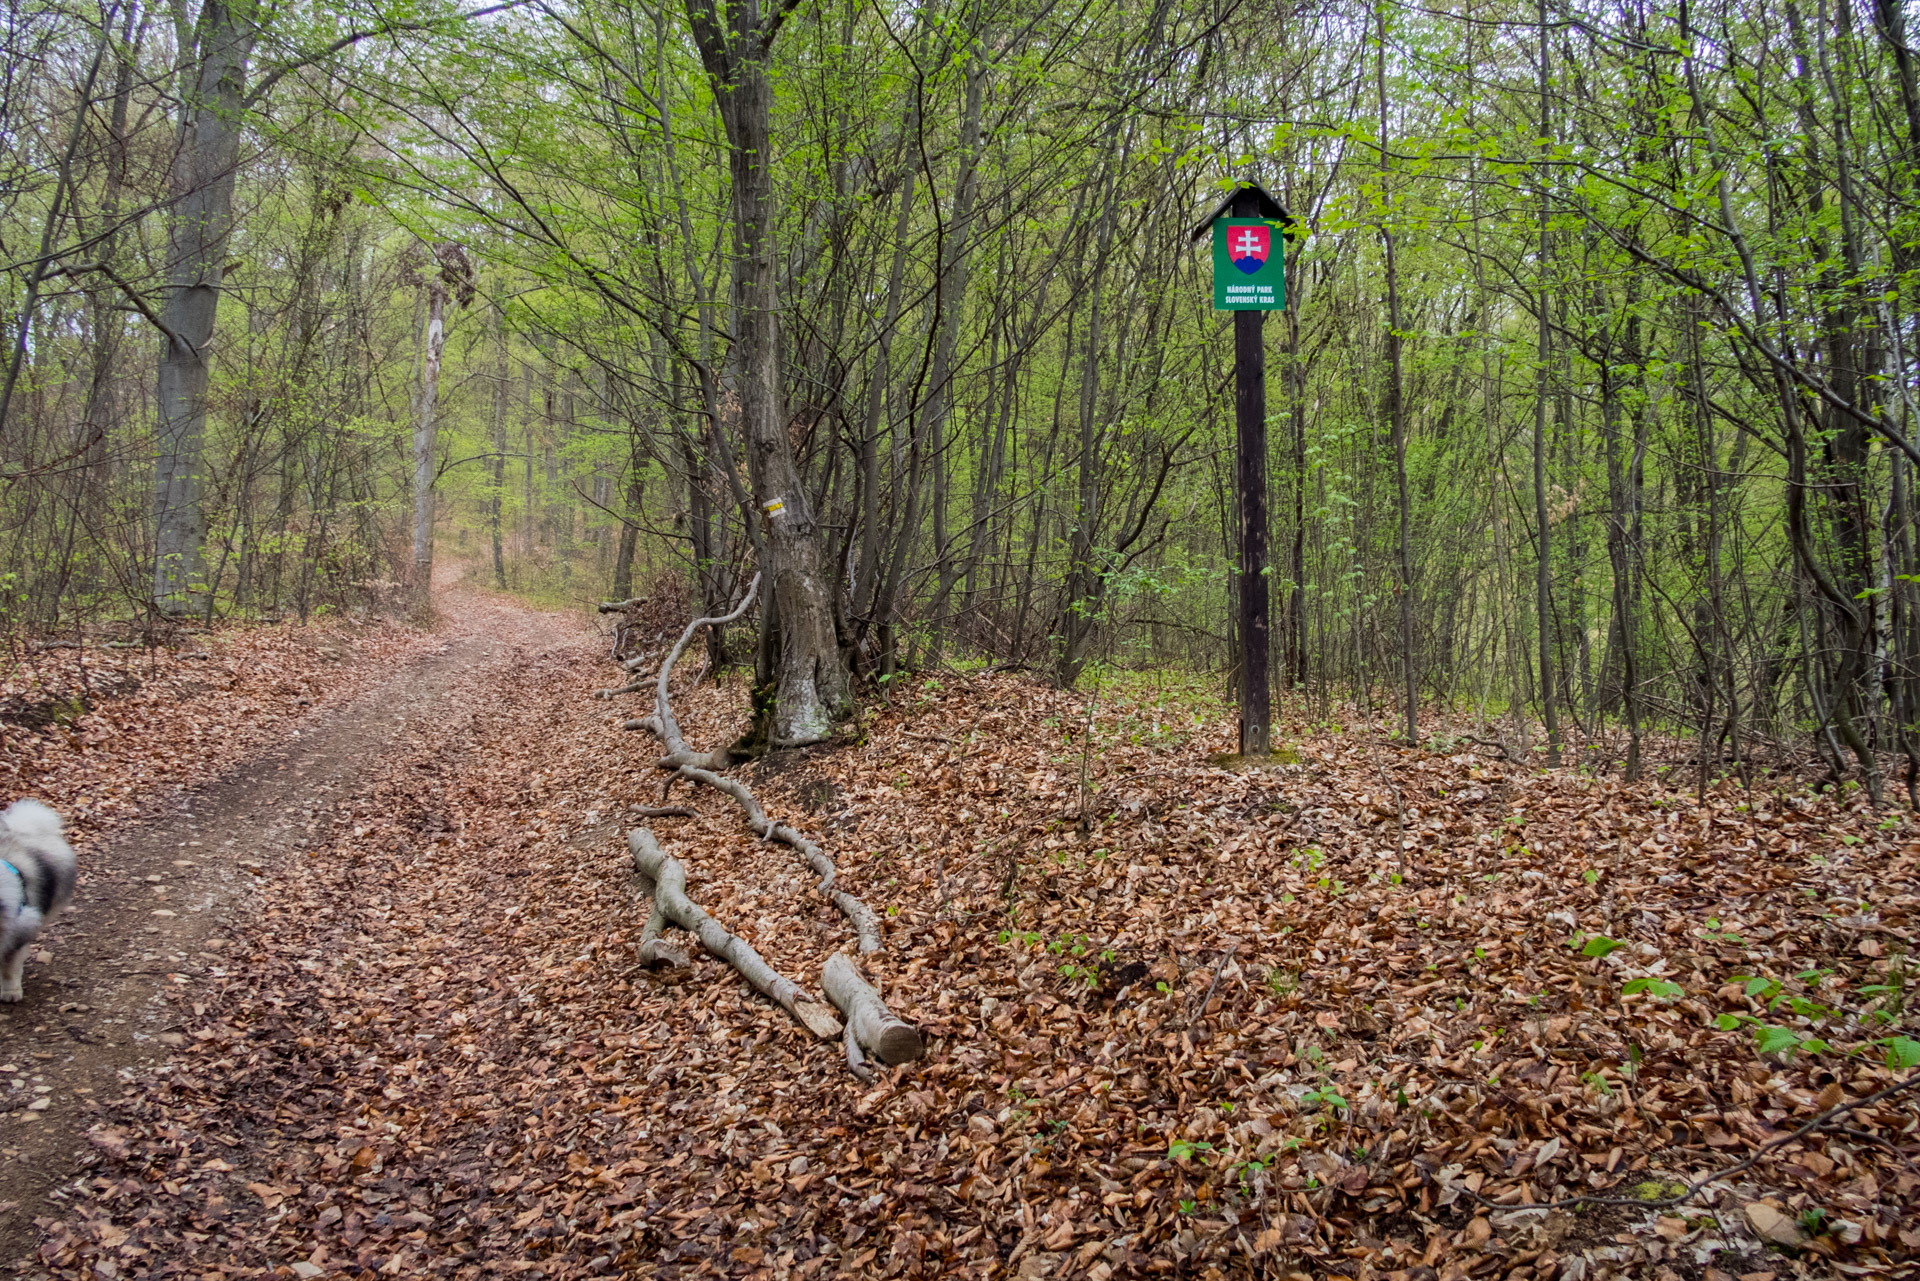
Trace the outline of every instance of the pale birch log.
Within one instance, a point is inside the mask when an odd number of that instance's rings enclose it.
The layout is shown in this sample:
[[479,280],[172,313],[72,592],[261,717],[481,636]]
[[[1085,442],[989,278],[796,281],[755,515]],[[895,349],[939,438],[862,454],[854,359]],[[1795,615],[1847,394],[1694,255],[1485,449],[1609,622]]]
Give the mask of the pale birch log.
[[[896,1016],[860,974],[854,962],[843,953],[835,953],[827,959],[822,975],[822,987],[829,998],[845,1017],[847,1036],[860,1050],[890,1066],[915,1060],[924,1053],[924,1042],[917,1028]],[[851,1052],[848,1063],[858,1071]]]
[[774,970],[749,944],[724,928],[686,895],[684,869],[679,861],[667,855],[647,828],[636,828],[629,831],[628,842],[634,868],[653,885],[655,908],[671,923],[694,934],[709,953],[729,964],[753,987],[786,1010],[813,1033],[823,1039],[840,1035],[842,1027],[830,1010],[809,999],[797,985]]

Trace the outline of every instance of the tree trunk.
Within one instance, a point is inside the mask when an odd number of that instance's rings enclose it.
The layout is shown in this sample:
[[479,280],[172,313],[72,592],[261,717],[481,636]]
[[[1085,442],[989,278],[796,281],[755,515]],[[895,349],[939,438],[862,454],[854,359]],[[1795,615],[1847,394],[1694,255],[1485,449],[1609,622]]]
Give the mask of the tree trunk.
[[[1386,344],[1388,367],[1386,398],[1396,470],[1398,501],[1398,540],[1397,553],[1401,662],[1403,681],[1404,727],[1409,746],[1419,744],[1417,689],[1413,635],[1413,608],[1410,547],[1410,501],[1407,468],[1407,430],[1403,383],[1402,325],[1395,242],[1391,231],[1383,221],[1380,230],[1384,256],[1388,310]],[[1383,187],[1386,175],[1388,110],[1385,74],[1386,29],[1384,8],[1375,15],[1380,38],[1377,71]]]
[[760,725],[770,746],[793,747],[824,740],[853,710],[850,674],[837,640],[828,578],[822,571],[819,532],[796,466],[789,428],[780,343],[778,268],[775,256],[769,55],[784,9],[764,15],[759,0],[743,0],[721,15],[711,0],[688,0],[688,13],[727,134],[731,179],[735,340],[733,363],[738,371],[742,422],[753,496],[765,522],[761,564],[769,582],[768,605],[777,615],[777,653],[771,655],[775,689],[771,700],[758,700]]
[[493,452],[489,514],[493,566],[497,588],[504,590],[507,586],[504,559],[502,518],[507,444],[506,425],[511,373],[508,342],[503,312],[496,306],[493,319],[497,367],[492,408],[492,444]]
[[192,593],[201,587],[205,521],[201,506],[202,466],[212,339],[224,271],[245,105],[248,65],[258,30],[248,11],[237,10],[225,0],[205,0],[196,25],[198,68],[183,114],[181,136],[170,178],[171,210],[167,225],[169,281],[162,317],[168,331],[162,343],[156,388],[159,448],[155,474],[155,552],[153,592],[158,609],[178,616],[192,609]]
[[428,284],[428,303],[413,438],[413,538],[412,553],[415,579],[414,590],[423,606],[430,593],[433,528],[438,386],[445,344],[445,314],[448,293],[437,279]]
[[[1557,712],[1553,660],[1554,629],[1551,599],[1550,527],[1546,493],[1546,424],[1549,383],[1551,336],[1547,272],[1551,254],[1550,213],[1546,192],[1546,174],[1540,174],[1538,335],[1536,357],[1538,364],[1532,448],[1534,504],[1537,529],[1536,597],[1539,677],[1538,692],[1548,739],[1547,763],[1552,768],[1561,764],[1561,737]],[[1551,152],[1552,120],[1549,92],[1548,31],[1543,0],[1536,6],[1539,19],[1538,43],[1542,154]]]

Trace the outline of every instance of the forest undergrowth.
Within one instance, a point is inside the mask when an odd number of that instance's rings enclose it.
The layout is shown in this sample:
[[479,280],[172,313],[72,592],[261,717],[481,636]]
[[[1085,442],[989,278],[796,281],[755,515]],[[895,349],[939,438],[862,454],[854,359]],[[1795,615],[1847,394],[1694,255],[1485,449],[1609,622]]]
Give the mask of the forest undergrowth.
[[[43,1226],[40,1261],[51,1276],[999,1276],[1706,1277],[1900,1275],[1920,1250],[1912,961],[1916,842],[1911,818],[1858,795],[1633,784],[1281,725],[1293,763],[1238,771],[1213,762],[1234,740],[1222,707],[1133,685],[1064,693],[1010,674],[915,679],[838,742],[741,767],[769,812],[820,839],[847,885],[885,918],[886,948],[865,961],[890,1006],[928,1036],[928,1055],[869,1084],[711,956],[659,973],[634,959],[648,904],[622,841],[634,807],[661,803],[652,740],[617,728],[630,707],[593,698],[611,669],[584,635],[469,687],[324,818],[308,850],[277,870],[185,1004],[187,1047],[99,1110],[90,1167]],[[805,987],[848,933],[791,850],[754,840],[724,797],[678,788],[695,817],[645,820],[688,871],[690,896]],[[691,743],[730,742],[747,718],[742,684],[692,686],[683,673],[674,700]]]

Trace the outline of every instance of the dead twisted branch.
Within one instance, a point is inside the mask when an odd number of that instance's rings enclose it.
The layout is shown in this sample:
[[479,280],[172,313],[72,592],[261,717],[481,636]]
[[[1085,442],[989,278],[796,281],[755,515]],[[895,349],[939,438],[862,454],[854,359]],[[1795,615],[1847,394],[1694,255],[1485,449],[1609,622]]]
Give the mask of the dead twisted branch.
[[820,880],[819,887],[855,928],[861,953],[877,952],[884,944],[878,917],[859,898],[834,888],[837,869],[821,848],[791,826],[771,820],[745,783],[719,773],[729,764],[725,751],[696,752],[686,742],[671,707],[668,690],[673,668],[701,627],[729,624],[743,616],[755,598],[761,578],[757,573],[738,604],[725,616],[698,618],[689,624],[662,663],[655,682],[655,710],[651,716],[628,721],[624,728],[647,730],[665,745],[668,753],[659,761],[660,767],[676,770],[676,777],[704,784],[733,798],[743,811],[749,828],[762,839],[780,842],[795,850]]
[[641,959],[648,964],[660,959],[685,965],[686,957],[662,943],[658,936],[669,922],[694,934],[708,952],[730,964],[753,987],[786,1010],[818,1037],[827,1038],[841,1035],[842,1027],[827,1008],[807,999],[798,985],[773,970],[751,945],[725,929],[687,896],[684,867],[665,853],[647,828],[636,828],[629,832],[628,841],[634,869],[653,886],[653,908],[641,942]]
[[[686,742],[670,704],[669,685],[673,668],[702,626],[724,626],[743,616],[755,598],[761,579],[757,573],[738,604],[726,615],[695,619],[688,625],[657,670],[654,714],[625,722],[624,729],[646,729],[668,749],[658,764],[678,777],[701,783],[736,800],[755,835],[790,846],[819,878],[819,887],[855,928],[861,953],[877,952],[884,943],[879,919],[859,898],[835,888],[836,868],[822,849],[791,826],[771,820],[745,783],[721,773],[729,763],[725,751],[697,753]],[[723,929],[685,896],[684,872],[677,861],[665,855],[646,828],[637,828],[628,835],[635,867],[654,884],[653,910],[641,938],[641,961],[685,964],[685,958],[659,937],[669,923],[695,931],[707,949],[734,966],[756,988],[786,1008],[819,1036],[840,1034],[843,1029],[823,1008],[803,1000],[796,985],[774,972],[750,946]],[[912,1061],[925,1051],[918,1029],[893,1014],[850,957],[836,953],[828,959],[821,978],[830,1000],[845,1014],[844,1041],[849,1068],[863,1080],[872,1078],[868,1055],[887,1065]],[[603,691],[602,696],[637,691],[638,679],[623,689]]]

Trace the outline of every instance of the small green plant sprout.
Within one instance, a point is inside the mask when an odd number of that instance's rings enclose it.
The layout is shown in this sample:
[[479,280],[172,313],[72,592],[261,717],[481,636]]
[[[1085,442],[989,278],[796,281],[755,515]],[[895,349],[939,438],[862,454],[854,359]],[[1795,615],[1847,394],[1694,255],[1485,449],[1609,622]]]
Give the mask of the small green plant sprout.
[[1180,1213],[1187,1215],[1194,1215],[1197,1211],[1197,1204],[1195,1200],[1190,1198],[1183,1198],[1178,1202]]
[[1611,1097],[1614,1092],[1612,1087],[1603,1074],[1597,1071],[1589,1071],[1582,1075],[1581,1080],[1586,1086],[1602,1096]]
[[1251,1179],[1254,1173],[1268,1169],[1275,1155],[1270,1153],[1265,1156],[1257,1156],[1249,1159],[1234,1167],[1232,1172],[1239,1182],[1244,1193],[1251,1195],[1253,1191]]
[[1203,1165],[1206,1160],[1205,1154],[1210,1153],[1215,1149],[1209,1142],[1182,1139],[1171,1140],[1168,1147],[1168,1158],[1175,1161],[1197,1161]]
[[1622,990],[1623,996],[1631,996],[1644,993],[1662,1000],[1671,1000],[1684,995],[1684,987],[1671,981],[1653,976],[1648,976],[1631,980],[1624,984]]
[[1722,1015],[1715,1022],[1721,1030],[1733,1030],[1743,1024],[1753,1029],[1755,1052],[1762,1056],[1789,1056],[1800,1053],[1815,1054],[1829,1052],[1831,1048],[1827,1041],[1814,1037],[1803,1037],[1793,1029],[1766,1023],[1748,1016]]
[[1904,1012],[1907,993],[1912,977],[1912,970],[1906,955],[1897,953],[1889,960],[1886,976],[1883,982],[1863,986],[1857,989],[1857,994],[1874,1002],[1873,1018],[1881,1023],[1891,1022]]
[[1883,1048],[1887,1065],[1891,1070],[1900,1071],[1920,1066],[1920,1041],[1908,1037],[1890,1036],[1878,1042]]
[[1581,955],[1590,958],[1599,959],[1604,958],[1625,944],[1607,937],[1597,935],[1586,939],[1579,947]]
[[1082,965],[1070,961],[1060,964],[1059,970],[1069,983],[1078,983],[1090,989],[1098,987],[1100,982],[1100,970],[1098,964]]
[[1167,981],[1162,980],[1155,982],[1155,990],[1163,994],[1170,993],[1171,990]]
[[1301,1102],[1311,1108],[1324,1108],[1331,1112],[1345,1113],[1349,1106],[1348,1101],[1329,1083],[1318,1088],[1306,1091],[1301,1097]]
[[1715,917],[1709,917],[1706,922],[1706,928],[1699,932],[1699,937],[1707,941],[1719,943],[1740,943],[1744,941],[1741,935],[1723,930],[1720,920]]

